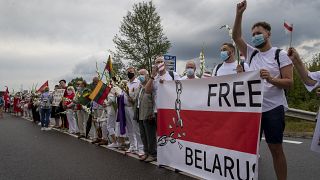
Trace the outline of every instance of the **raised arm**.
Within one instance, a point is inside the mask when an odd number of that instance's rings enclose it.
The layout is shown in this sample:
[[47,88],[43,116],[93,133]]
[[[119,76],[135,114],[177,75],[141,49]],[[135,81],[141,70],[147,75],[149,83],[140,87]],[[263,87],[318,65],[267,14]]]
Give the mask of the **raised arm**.
[[153,90],[153,83],[154,79],[157,74],[158,68],[157,66],[154,66],[152,70],[152,72],[148,81],[145,87],[145,93],[147,94],[151,94]]
[[298,53],[293,47],[289,48],[288,53],[289,58],[291,59],[294,65],[294,66],[298,73],[300,77],[304,84],[308,85],[309,86],[313,86],[318,82],[312,79],[308,76],[308,71],[306,67],[304,65]]
[[236,11],[236,15],[234,24],[232,33],[232,37],[235,42],[236,45],[242,54],[246,57],[247,55],[247,45],[243,38],[242,37],[242,17],[245,10],[247,6],[247,4],[246,0],[245,0],[240,3],[237,4]]

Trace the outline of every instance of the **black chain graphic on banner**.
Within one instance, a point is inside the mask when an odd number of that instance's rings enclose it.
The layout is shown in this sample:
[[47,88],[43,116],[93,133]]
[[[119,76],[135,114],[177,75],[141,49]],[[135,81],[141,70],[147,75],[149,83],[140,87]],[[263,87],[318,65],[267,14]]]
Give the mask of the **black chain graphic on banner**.
[[[175,129],[180,127],[181,130],[183,127],[183,121],[180,114],[181,108],[181,101],[180,97],[182,93],[182,84],[180,81],[176,81],[175,80],[177,97],[175,101],[175,110],[177,115],[176,119],[174,116],[173,119],[173,124],[175,124]],[[173,144],[177,142],[176,139],[182,138],[180,137],[182,136],[178,133],[176,138],[174,137],[175,133],[173,130],[169,135],[165,135],[161,136],[158,140],[158,145],[160,146],[164,146],[169,142]],[[181,150],[183,146],[182,144],[178,142],[179,149]],[[172,129],[174,126],[173,126],[169,124],[169,129]],[[187,134],[183,133],[181,134],[184,136]]]

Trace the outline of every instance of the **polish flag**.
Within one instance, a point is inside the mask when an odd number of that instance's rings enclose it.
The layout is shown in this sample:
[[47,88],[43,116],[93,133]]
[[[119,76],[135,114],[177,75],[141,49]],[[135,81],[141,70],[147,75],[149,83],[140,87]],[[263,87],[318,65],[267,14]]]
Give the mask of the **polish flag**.
[[290,23],[285,21],[284,24],[285,31],[288,33],[292,33],[293,29],[293,24]]

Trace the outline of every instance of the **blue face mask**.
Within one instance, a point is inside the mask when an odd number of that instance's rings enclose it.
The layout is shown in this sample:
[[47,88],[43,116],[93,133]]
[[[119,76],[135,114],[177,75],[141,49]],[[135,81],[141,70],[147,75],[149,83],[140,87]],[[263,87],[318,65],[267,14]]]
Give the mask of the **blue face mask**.
[[189,77],[194,75],[194,69],[192,68],[187,68],[186,71],[187,76],[189,76]]
[[259,34],[252,37],[252,42],[255,47],[257,47],[263,44],[265,41],[263,34]]
[[138,78],[141,83],[143,83],[145,80],[145,76],[144,75],[140,75]]
[[225,61],[229,58],[228,51],[221,51],[220,55],[220,59],[223,61]]

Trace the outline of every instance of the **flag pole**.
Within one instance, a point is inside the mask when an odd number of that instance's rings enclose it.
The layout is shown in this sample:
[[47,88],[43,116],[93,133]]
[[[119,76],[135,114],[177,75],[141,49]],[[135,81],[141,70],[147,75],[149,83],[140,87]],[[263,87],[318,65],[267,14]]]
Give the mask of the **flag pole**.
[[[290,39],[289,48],[292,47],[292,39],[293,29],[290,33]],[[293,23],[292,25],[292,30],[293,28]]]

